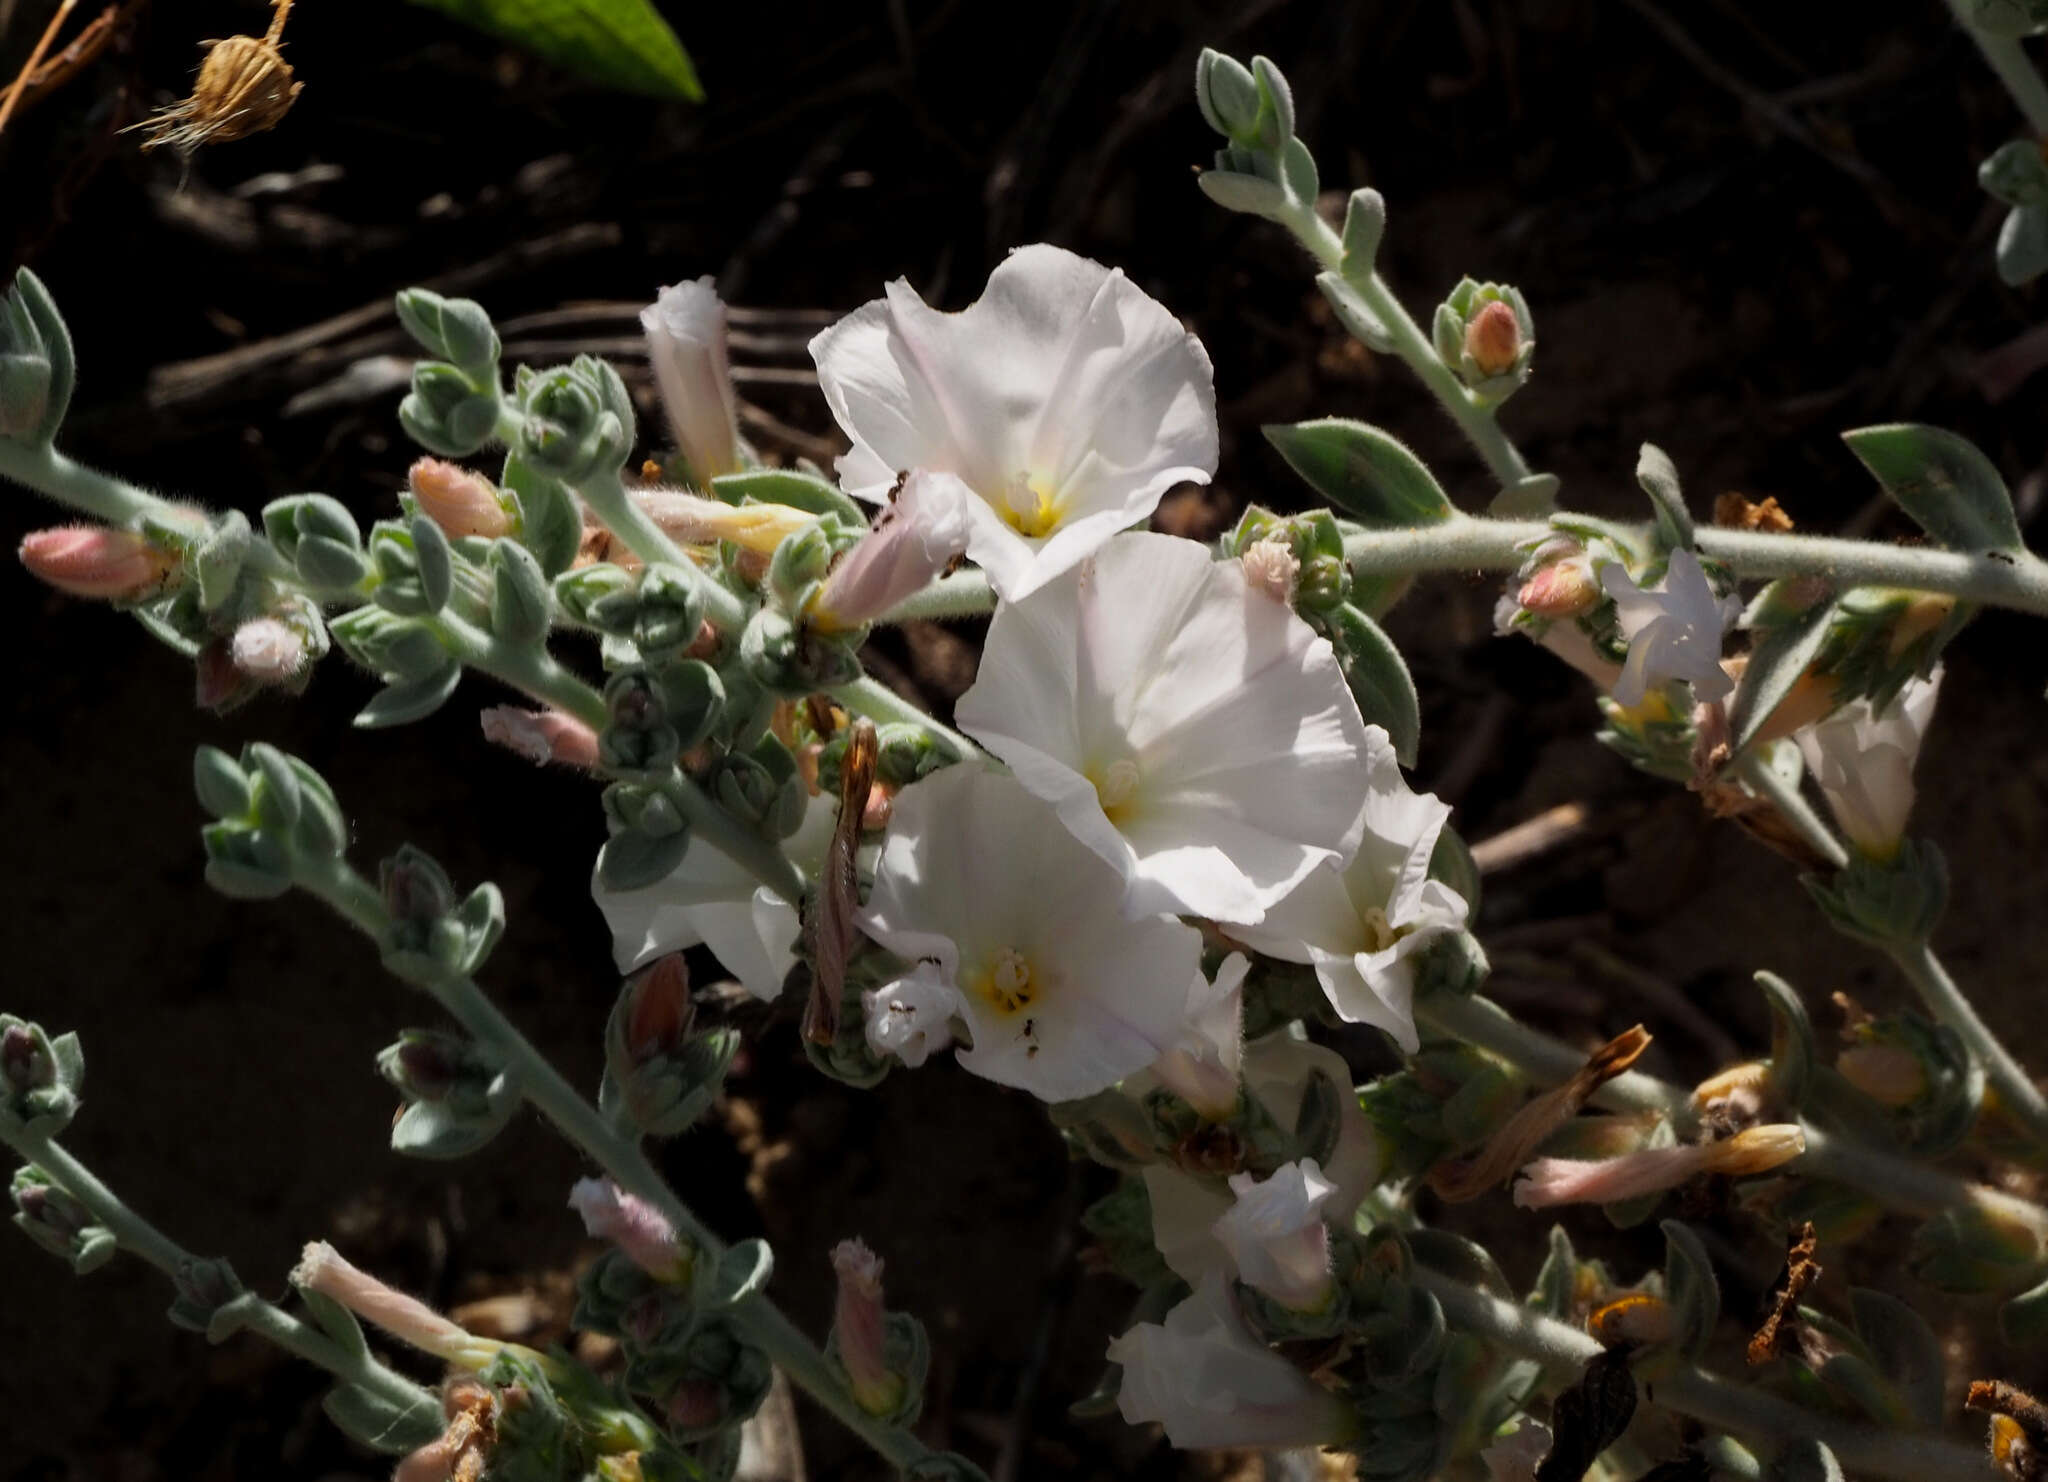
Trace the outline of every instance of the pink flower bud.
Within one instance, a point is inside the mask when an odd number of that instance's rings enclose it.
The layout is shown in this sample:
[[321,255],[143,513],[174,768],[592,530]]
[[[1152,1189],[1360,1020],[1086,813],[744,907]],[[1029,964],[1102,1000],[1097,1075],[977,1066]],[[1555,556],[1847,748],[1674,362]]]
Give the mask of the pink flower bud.
[[485,739],[512,751],[539,766],[552,761],[587,770],[595,768],[598,758],[598,739],[594,729],[559,710],[529,711],[513,705],[490,707],[479,714]]
[[737,400],[730,375],[725,308],[708,276],[662,289],[655,303],[641,312],[640,320],[672,434],[694,480],[707,487],[711,479],[741,468],[737,419]]
[[301,673],[306,663],[305,644],[299,633],[288,624],[275,618],[265,617],[243,623],[234,633],[230,647],[231,660],[237,670],[258,683],[276,685],[288,683]]
[[195,660],[195,704],[218,713],[226,713],[251,697],[257,690],[257,683],[235,666],[231,642],[216,639],[203,646]]
[[1599,1162],[1545,1157],[1525,1166],[1512,1194],[1517,1207],[1540,1208],[1569,1203],[1612,1203],[1670,1189],[1704,1172],[1743,1176],[1766,1172],[1805,1152],[1804,1131],[1796,1124],[1770,1124],[1746,1129],[1729,1138],[1706,1144],[1642,1150]]
[[1502,375],[1513,369],[1522,347],[1520,324],[1512,306],[1500,300],[1493,300],[1484,305],[1465,327],[1465,349],[1481,372],[1488,376]]
[[31,574],[63,592],[80,598],[138,602],[158,593],[176,566],[175,558],[132,531],[96,526],[68,526],[30,532],[22,541],[18,555]]
[[1537,570],[1520,588],[1516,599],[1523,608],[1542,617],[1558,619],[1575,617],[1591,610],[1602,598],[1601,588],[1593,578],[1589,562],[1582,554],[1550,563]]
[[657,1057],[678,1052],[695,1016],[686,961],[682,952],[673,952],[659,958],[628,980],[629,1001],[624,1026],[625,1048],[629,1061],[636,1066],[643,1065]]
[[668,1398],[665,1408],[665,1418],[671,1430],[685,1433],[699,1431],[717,1426],[724,1417],[724,1405],[721,1387],[712,1380],[701,1378],[683,1379]]
[[472,536],[495,538],[509,534],[514,521],[497,489],[484,477],[443,460],[423,456],[408,471],[408,485],[420,512],[430,517],[451,539]]
[[569,1205],[579,1213],[590,1235],[613,1242],[628,1259],[658,1281],[676,1285],[688,1281],[693,1261],[666,1217],[649,1203],[606,1180],[584,1178],[571,1189]]
[[876,516],[868,534],[837,560],[814,602],[811,614],[814,624],[831,631],[858,628],[924,588],[965,552],[970,534],[967,492],[956,477],[919,472],[906,476],[891,500]]
[[886,1356],[886,1312],[883,1304],[882,1261],[859,1239],[850,1239],[835,1247],[830,1258],[838,1281],[832,1342],[856,1401],[873,1415],[887,1415],[899,1408],[903,1395],[903,1379],[889,1368]]
[[295,1287],[324,1295],[395,1337],[458,1366],[474,1370],[486,1366],[504,1344],[474,1336],[417,1299],[395,1289],[353,1266],[326,1242],[310,1242],[304,1247],[301,1260],[289,1278]]
[[1287,542],[1280,540],[1263,540],[1252,545],[1241,558],[1241,565],[1248,584],[1251,588],[1265,593],[1284,605],[1291,603],[1301,567],[1300,561]]

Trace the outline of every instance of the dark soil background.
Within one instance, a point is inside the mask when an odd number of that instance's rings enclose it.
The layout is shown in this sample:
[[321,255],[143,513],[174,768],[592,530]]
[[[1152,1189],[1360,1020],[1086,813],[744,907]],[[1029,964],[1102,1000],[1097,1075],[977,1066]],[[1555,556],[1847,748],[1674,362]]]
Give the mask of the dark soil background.
[[[1936,421],[1976,439],[2033,509],[2043,490],[2048,375],[1987,393],[1978,360],[2041,321],[2048,296],[1999,286],[1990,253],[2000,210],[1974,186],[1975,163],[2019,128],[2017,114],[1939,4],[1422,0],[670,5],[711,93],[701,109],[608,95],[395,0],[300,4],[286,36],[305,94],[275,132],[180,160],[115,132],[187,87],[201,39],[263,29],[261,3],[143,5],[110,53],[0,136],[0,241],[47,279],[70,318],[84,372],[66,447],[131,477],[252,512],[279,493],[320,488],[370,520],[387,512],[411,454],[395,428],[393,290],[453,272],[505,322],[571,304],[645,302],[660,284],[709,271],[754,318],[739,357],[761,447],[787,459],[835,436],[801,370],[809,310],[847,311],[897,275],[957,308],[1009,246],[1047,239],[1120,265],[1199,332],[1217,363],[1225,446],[1215,494],[1176,502],[1181,528],[1211,529],[1247,499],[1298,499],[1258,424],[1335,413],[1363,416],[1412,441],[1462,502],[1484,501],[1483,473],[1403,369],[1344,341],[1278,230],[1207,205],[1190,178],[1214,147],[1189,94],[1199,44],[1280,61],[1331,189],[1372,183],[1391,203],[1386,271],[1420,317],[1463,273],[1520,284],[1538,320],[1537,375],[1503,420],[1579,507],[1629,512],[1636,445],[1654,439],[1675,456],[1697,509],[1728,488],[1777,497],[1803,526],[1904,534],[1834,433],[1878,420]],[[586,1243],[562,1202],[579,1160],[531,1116],[476,1159],[430,1167],[391,1156],[374,1051],[430,1010],[307,901],[231,904],[202,885],[189,753],[262,736],[311,759],[351,808],[364,864],[407,838],[507,893],[512,927],[484,980],[517,1022],[594,1088],[601,1023],[617,986],[586,876],[603,829],[592,787],[483,745],[475,680],[434,720],[390,733],[348,730],[368,684],[334,662],[300,701],[262,700],[223,720],[193,709],[188,668],[130,623],[17,578],[0,584],[7,657],[0,1005],[84,1035],[93,1093],[68,1142],[142,1211],[275,1294],[304,1239],[321,1237],[438,1302],[534,1291],[543,1330]],[[669,1172],[726,1234],[774,1237],[779,1299],[822,1331],[830,1241],[860,1231],[889,1259],[892,1298],[930,1323],[936,1348],[928,1430],[1009,1478],[1220,1476],[1113,1422],[1069,1421],[1128,1297],[1078,1250],[1074,1217],[1101,1180],[1072,1164],[1032,1103],[940,1065],[856,1095],[807,1071],[787,1014],[762,1014],[722,1121],[669,1147]],[[1502,999],[1550,1029],[1590,1042],[1646,1018],[1664,1072],[1694,1078],[1768,1033],[1748,974],[1769,966],[1805,988],[1825,1032],[1836,988],[1884,1009],[1902,997],[1878,960],[1827,933],[1783,863],[1597,747],[1585,687],[1530,646],[1490,638],[1490,582],[1431,584],[1393,615],[1428,708],[1419,783],[1451,797],[1472,840],[1576,798],[1593,821],[1574,841],[1489,882],[1484,921]],[[0,1476],[14,1481],[376,1477],[384,1469],[323,1424],[317,1379],[244,1340],[216,1350],[164,1323],[165,1283],[133,1261],[78,1282],[12,1235],[0,1237]],[[2035,627],[1994,615],[1959,642],[1923,774],[1923,817],[1958,881],[1941,944],[1987,1013],[2025,1051],[2037,1046],[2045,760],[2036,739],[2048,659]],[[1832,1259],[1820,1299],[1840,1303],[1849,1279],[1901,1291],[1956,1341],[1957,1373],[2048,1381],[2044,1358],[2000,1351],[1988,1304],[1937,1299],[1894,1270],[1898,1230]],[[911,631],[882,672],[943,707],[971,676],[974,629]],[[1469,1211],[1518,1282],[1532,1277],[1544,1226],[1496,1196]],[[237,374],[176,369],[370,306],[355,327]],[[1729,1309],[1740,1316],[1777,1269],[1767,1242],[1727,1220]],[[812,1478],[879,1477],[827,1423],[803,1413]],[[632,319],[600,310],[508,338],[630,346]],[[0,0],[0,79],[12,75],[54,4]],[[1656,1260],[1655,1236],[1615,1237],[1594,1214],[1570,1227],[1630,1275]],[[0,509],[8,540],[54,517],[13,489]],[[1346,1042],[1363,1074],[1389,1063],[1365,1034]]]

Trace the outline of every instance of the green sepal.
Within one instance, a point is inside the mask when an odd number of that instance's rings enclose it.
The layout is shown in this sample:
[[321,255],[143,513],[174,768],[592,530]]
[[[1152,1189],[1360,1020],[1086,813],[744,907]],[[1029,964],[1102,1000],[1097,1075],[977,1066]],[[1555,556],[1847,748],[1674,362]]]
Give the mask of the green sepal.
[[507,454],[500,483],[514,497],[519,517],[518,539],[534,557],[543,573],[552,578],[570,569],[581,546],[583,531],[581,514],[568,488],[559,480],[533,467],[515,451]]
[[1925,425],[1900,423],[1855,429],[1841,434],[1850,449],[1878,481],[1887,495],[1939,544],[1953,551],[2019,551],[2023,544],[2009,490],[1995,465],[1969,441],[1949,431]]
[[615,892],[648,888],[666,878],[682,863],[690,845],[690,831],[685,829],[658,836],[635,830],[613,834],[601,849],[598,860],[598,874],[604,885]]
[[536,555],[514,540],[501,539],[494,542],[488,560],[493,580],[490,608],[491,631],[498,639],[522,647],[531,647],[546,638],[552,623],[554,606],[548,580]]
[[230,898],[253,900],[278,898],[292,887],[290,852],[269,833],[238,823],[220,822],[202,828],[202,841],[208,856],[204,874],[208,884]]
[[301,536],[297,546],[293,567],[308,586],[319,589],[355,590],[370,572],[369,562],[360,549],[322,536]]
[[433,355],[457,366],[477,381],[495,376],[500,354],[500,339],[487,311],[472,299],[447,299],[427,288],[415,287],[400,291],[395,298],[395,310],[402,326],[410,336]]
[[440,1438],[446,1424],[439,1405],[427,1399],[409,1406],[354,1385],[338,1384],[324,1396],[321,1407],[331,1423],[345,1435],[362,1446],[389,1456],[410,1453]]
[[314,1323],[350,1357],[356,1359],[367,1358],[369,1353],[367,1342],[361,1325],[353,1313],[337,1301],[321,1292],[301,1287],[296,1290]]
[[1340,270],[1343,277],[1354,284],[1362,285],[1371,279],[1387,222],[1387,206],[1379,191],[1368,188],[1353,190],[1348,200],[1341,237],[1342,251]]
[[203,611],[214,612],[225,606],[233,595],[253,540],[249,519],[240,510],[231,510],[215,519],[211,529],[195,546],[190,563],[197,582],[200,606]]
[[693,1298],[700,1310],[713,1311],[726,1309],[765,1289],[774,1269],[773,1253],[766,1241],[751,1237],[727,1248],[714,1263],[697,1261]]
[[336,857],[344,851],[350,839],[347,822],[331,789],[317,771],[299,757],[287,755],[285,760],[299,783],[300,814],[292,834],[294,853],[314,857]]
[[217,748],[202,744],[195,752],[193,775],[195,792],[201,805],[218,819],[239,822],[249,819],[254,803],[254,789],[243,765]]
[[1365,423],[1335,417],[1297,424],[1271,424],[1261,430],[1294,471],[1336,508],[1370,529],[1419,529],[1453,520],[1458,513],[1423,462],[1397,438]]
[[433,713],[453,694],[461,679],[462,666],[451,658],[440,671],[416,678],[395,682],[386,686],[357,714],[352,723],[358,729],[375,729],[410,723]]
[[2048,1340],[2048,1279],[2011,1298],[2002,1305],[1999,1312],[1999,1327],[2001,1335],[2009,1345],[2038,1351],[2039,1346]]
[[1810,1019],[1798,992],[1777,975],[1761,970],[1753,976],[1767,1002],[1772,1018],[1772,1043],[1769,1082],[1786,1111],[1796,1111],[1805,1104],[1815,1061],[1814,1037]]
[[437,611],[446,606],[453,589],[453,553],[446,534],[437,522],[425,515],[414,515],[410,530],[420,592],[430,611]]
[[287,835],[299,821],[301,806],[299,781],[285,754],[267,743],[251,742],[244,749],[241,762],[255,781],[254,808],[256,821],[263,827]]
[[53,441],[68,411],[76,380],[74,347],[65,320],[40,278],[25,266],[16,270],[14,295],[37,335],[42,358],[46,360],[49,368],[42,395],[43,407],[41,417],[23,440],[31,446],[46,446]]

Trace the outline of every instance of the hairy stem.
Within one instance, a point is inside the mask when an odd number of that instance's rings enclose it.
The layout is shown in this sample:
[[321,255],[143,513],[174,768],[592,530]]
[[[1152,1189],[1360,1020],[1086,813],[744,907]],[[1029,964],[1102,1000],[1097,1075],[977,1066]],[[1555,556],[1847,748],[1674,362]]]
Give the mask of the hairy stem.
[[2048,84],[2030,60],[2018,39],[1990,35],[1973,24],[1961,0],[1948,0],[1949,8],[1977,46],[1988,64],[2001,81],[2037,135],[2048,136]]
[[851,710],[880,724],[900,723],[918,726],[932,733],[962,762],[980,755],[979,751],[969,739],[938,722],[913,704],[871,677],[865,677],[832,688],[829,692],[834,699]]
[[1998,1097],[2000,1108],[2037,1140],[2048,1145],[2048,1102],[2037,1084],[1980,1017],[1945,968],[1927,940],[1894,945],[1889,953],[1935,1019],[1953,1029],[1985,1070],[1986,1077]]
[[[437,1001],[482,1045],[496,1054],[518,1078],[524,1098],[626,1190],[655,1205],[704,1260],[715,1262],[726,1246],[662,1179],[636,1137],[620,1132],[564,1078],[467,976],[449,973],[427,985]],[[762,1294],[754,1294],[733,1307],[734,1323],[787,1375],[885,1459],[903,1469],[933,1454],[907,1430],[879,1421],[860,1406],[831,1361]],[[295,872],[296,882],[325,901],[375,941],[382,942],[390,921],[379,892],[342,862],[302,863]]]
[[1737,775],[1755,791],[1767,799],[1801,836],[1833,869],[1840,870],[1849,864],[1848,851],[1795,785],[1787,782],[1758,752],[1752,751],[1743,756],[1736,765]]
[[[1526,460],[1496,420],[1493,410],[1477,402],[1435,351],[1433,344],[1376,271],[1364,279],[1345,279],[1391,336],[1395,351],[1437,399],[1505,491],[1531,476]],[[1311,209],[1288,222],[1290,229],[1325,269],[1340,272],[1344,255],[1338,233]]]
[[[1773,1445],[1808,1439],[1825,1443],[1850,1475],[1913,1482],[1980,1482],[1990,1473],[1981,1447],[1959,1445],[1933,1436],[1867,1426],[1805,1408],[1760,1390],[1737,1385],[1688,1364],[1656,1377],[1651,1392],[1655,1405],[1698,1419],[1717,1429]],[[1556,1381],[1573,1381],[1602,1349],[1598,1342],[1580,1330],[1474,1288],[1457,1278],[1417,1265],[1414,1278],[1437,1298],[1449,1323],[1516,1354],[1540,1362]]]
[[[246,1290],[221,1308],[230,1328],[253,1332],[282,1349],[340,1378],[369,1390],[407,1409],[438,1417],[440,1405],[435,1395],[367,1355],[350,1352],[313,1326]],[[120,1247],[177,1281],[190,1269],[205,1264],[128,1206],[62,1145],[45,1135],[5,1139],[16,1152],[40,1168],[114,1235]]]
[[[696,574],[695,562],[641,507],[625,488],[615,469],[594,474],[577,489],[599,519],[645,562],[666,564]],[[744,626],[748,613],[746,604],[718,582],[706,576],[696,584],[705,604],[705,616],[721,630],[735,631]]]
[[601,693],[555,660],[545,647],[513,645],[445,610],[427,620],[451,652],[464,663],[602,732],[611,722]]

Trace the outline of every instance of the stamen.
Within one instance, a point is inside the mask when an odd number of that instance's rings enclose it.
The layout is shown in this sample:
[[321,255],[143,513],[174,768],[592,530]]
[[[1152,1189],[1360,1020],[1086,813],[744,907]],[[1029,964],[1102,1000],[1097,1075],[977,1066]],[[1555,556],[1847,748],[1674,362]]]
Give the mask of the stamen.
[[1140,772],[1135,762],[1128,759],[1120,759],[1104,769],[1095,784],[1099,800],[1104,812],[1114,822],[1119,811],[1126,808],[1134,801],[1140,779]]

